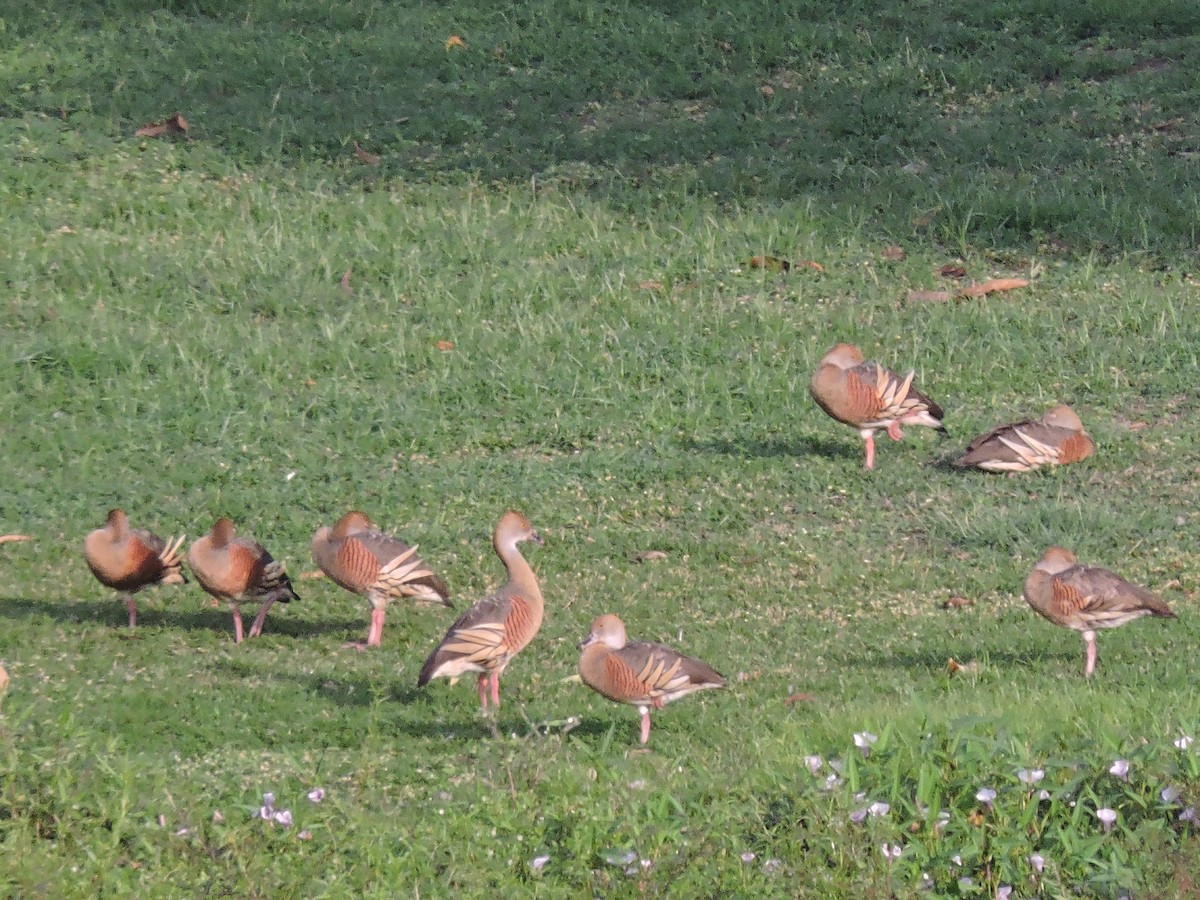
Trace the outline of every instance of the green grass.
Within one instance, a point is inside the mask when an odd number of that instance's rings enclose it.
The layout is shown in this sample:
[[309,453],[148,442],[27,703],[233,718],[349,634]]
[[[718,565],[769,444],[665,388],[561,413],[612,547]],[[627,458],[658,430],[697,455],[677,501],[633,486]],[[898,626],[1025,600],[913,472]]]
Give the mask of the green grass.
[[[1197,499],[1196,118],[1199,13],[1192,4],[985,3],[951,15],[933,4],[698,5],[557,3],[402,5],[355,1],[327,10],[317,3],[16,5],[0,30],[0,238],[5,295],[0,311],[0,529],[37,538],[0,547],[0,655],[13,679],[0,714],[0,891],[16,895],[459,896],[993,896],[1002,884],[1032,895],[1030,853],[1043,855],[1042,896],[1191,896],[1200,842],[1179,813],[1200,801],[1200,756],[1172,742],[1200,731],[1194,681]],[[226,514],[300,574],[312,531],[354,506],[420,547],[463,604],[502,580],[488,535],[506,506],[525,510],[548,542],[529,551],[548,600],[543,633],[508,669],[495,739],[468,684],[414,689],[418,667],[451,620],[447,612],[392,607],[381,652],[359,656],[340,647],[366,630],[366,604],[323,580],[296,580],[302,602],[272,612],[264,637],[235,648],[228,616],[193,585],[141,594],[138,638],[125,636],[123,607],[90,577],[80,553],[83,536],[119,503],[140,526],[197,536]],[[600,612],[620,613],[635,637],[669,642],[712,663],[732,684],[655,713],[650,753],[633,753],[637,716],[572,683],[577,643]],[[916,377],[947,408],[948,443],[924,431],[880,445],[876,471],[865,475],[859,438],[822,415],[806,394],[815,361],[839,339]],[[1050,542],[1160,591],[1181,615],[1101,634],[1098,679],[1084,683],[1082,641],[1032,615],[1019,596],[1022,578]],[[974,433],[1061,401],[1075,405],[1099,448],[1085,464],[1010,480],[942,465]],[[972,277],[1027,276],[1029,288],[957,304],[910,304],[907,291],[946,286],[935,270],[960,259]],[[134,139],[134,129],[179,110],[193,126],[184,140]],[[746,265],[763,252],[824,266],[778,276]],[[266,791],[295,816],[290,829],[255,818]],[[1038,804],[1015,772],[1039,766],[1052,798]],[[978,673],[949,676],[947,658],[980,662]],[[864,730],[880,737],[868,758],[852,742]],[[1105,805],[1119,814],[1106,834],[1092,812]],[[1107,773],[1116,758],[1131,761],[1128,783]],[[876,800],[890,811],[853,821]],[[357,161],[354,140],[383,161]]]

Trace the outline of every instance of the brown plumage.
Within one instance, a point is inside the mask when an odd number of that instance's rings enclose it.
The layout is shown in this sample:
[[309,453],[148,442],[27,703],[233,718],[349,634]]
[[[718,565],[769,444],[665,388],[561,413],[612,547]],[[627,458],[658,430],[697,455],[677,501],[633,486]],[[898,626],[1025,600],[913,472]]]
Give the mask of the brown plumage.
[[640,743],[647,743],[650,729],[649,708],[661,708],[667,703],[700,690],[725,687],[727,679],[704,662],[681,654],[666,645],[646,642],[628,643],[625,625],[616,615],[608,614],[594,619],[588,637],[579,645],[581,650],[578,669],[581,680],[606,698],[638,707],[641,718]]
[[1166,604],[1153,593],[1126,581],[1108,570],[1078,564],[1074,553],[1053,545],[1046,551],[1025,580],[1024,597],[1035,611],[1053,623],[1081,632],[1086,645],[1085,678],[1093,675],[1096,663],[1096,629],[1117,627],[1137,618],[1148,615],[1165,618],[1176,617]]
[[508,580],[499,590],[467,610],[450,628],[438,646],[425,661],[418,679],[418,687],[424,687],[432,678],[443,677],[455,679],[467,672],[478,672],[478,691],[483,709],[488,709],[488,686],[493,705],[499,706],[499,678],[512,658],[530,643],[541,627],[544,611],[544,601],[536,576],[517,546],[522,541],[544,542],[523,514],[509,509],[500,519],[493,532],[493,547],[508,571]]
[[904,424],[919,424],[945,432],[942,422],[943,411],[936,403],[913,386],[914,371],[903,377],[877,363],[865,361],[862,352],[854,345],[842,343],[834,346],[822,358],[810,384],[810,393],[819,406],[834,419],[857,429],[864,442],[866,455],[865,469],[874,468],[874,432],[885,428],[890,438],[899,441],[903,436],[900,426]]
[[334,582],[349,591],[366,597],[372,608],[367,644],[353,644],[357,649],[380,645],[387,606],[391,599],[402,597],[418,602],[437,603],[451,608],[450,592],[444,581],[435,574],[417,553],[418,547],[378,531],[366,515],[358,511],[350,511],[331,528],[321,527],[314,536],[311,544],[312,559]]
[[182,561],[178,552],[184,541],[183,534],[176,540],[165,541],[147,530],[130,528],[126,514],[118,507],[108,513],[106,525],[89,533],[84,542],[85,559],[94,576],[104,585],[117,591],[126,598],[130,630],[136,627],[136,605],[133,595],[141,589],[156,584],[181,584],[187,582],[182,573]]
[[276,601],[285,603],[298,599],[282,564],[274,560],[262,545],[250,538],[236,536],[234,524],[230,519],[223,517],[216,521],[208,534],[195,541],[189,549],[188,562],[202,588],[216,598],[229,601],[233,614],[236,644],[243,641],[243,625],[239,605],[242,599],[261,600],[261,605],[249,632],[250,637],[260,636],[268,608]]
[[1068,405],[1058,405],[1046,411],[1040,420],[1027,420],[1000,426],[974,439],[953,465],[961,467],[974,467],[993,472],[1027,472],[1045,465],[1068,464],[1086,459],[1094,452],[1094,443],[1084,430],[1081,420]]

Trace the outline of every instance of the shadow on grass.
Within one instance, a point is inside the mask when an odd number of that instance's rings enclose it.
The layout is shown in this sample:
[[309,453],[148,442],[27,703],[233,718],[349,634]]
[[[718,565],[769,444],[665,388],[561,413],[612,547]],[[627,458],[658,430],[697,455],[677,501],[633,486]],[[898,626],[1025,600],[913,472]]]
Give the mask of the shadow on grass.
[[838,460],[850,457],[859,458],[862,452],[846,442],[805,436],[794,439],[768,438],[764,439],[748,438],[735,440],[720,438],[701,441],[685,438],[682,443],[684,449],[692,452],[722,455],[743,459],[817,456],[832,460]]
[[[1054,234],[1087,251],[1095,245],[1144,245],[1147,221],[1159,226],[1150,243],[1191,249],[1196,175],[1170,142],[1145,140],[1141,147],[1153,164],[1097,166],[1109,135],[1064,124],[1069,110],[1094,123],[1112,120],[1111,134],[1141,133],[1145,126],[1128,110],[1144,97],[1162,120],[1191,112],[1194,62],[1176,37],[1196,28],[1200,15],[1186,4],[1162,19],[1108,5],[1098,12],[1082,1],[1025,6],[996,30],[997,3],[981,3],[955,11],[893,2],[853,9],[826,3],[788,12],[762,0],[732,8],[716,3],[598,8],[587,0],[519,0],[497,16],[481,8],[304,0],[255,4],[176,3],[148,13],[143,3],[74,4],[50,0],[14,11],[6,24],[18,48],[0,80],[0,116],[29,117],[72,136],[86,118],[107,135],[115,124],[132,143],[137,127],[179,111],[192,123],[184,139],[193,146],[209,145],[239,161],[334,161],[348,182],[370,190],[391,179],[436,178],[458,171],[478,178],[588,191],[618,204],[643,207],[647,194],[666,189],[736,200],[816,198],[815,208],[838,212],[838,221],[876,221],[881,229],[912,234],[914,211],[935,208],[949,237],[974,240],[978,233],[1028,240]],[[1134,59],[1163,55],[1151,78],[1136,66],[1111,67],[1122,50]],[[1015,171],[1028,173],[1030,189],[1008,190]],[[1087,52],[1102,31],[1110,53]],[[1031,124],[1040,132],[1037,155],[1025,135]],[[603,40],[563,40],[563,35],[599,33]],[[948,109],[970,104],[969,117]],[[461,31],[457,46],[442,41]]]
[[[27,619],[46,617],[58,622],[71,623],[90,621],[128,631],[128,615],[123,601],[117,599],[68,601],[17,597],[0,597],[0,618]],[[194,610],[159,609],[138,599],[138,627],[158,627],[192,631],[206,630],[232,633],[232,616],[227,607]],[[309,621],[268,614],[264,629],[264,636],[272,634],[291,637],[309,637],[357,630],[361,625],[361,621]],[[243,607],[243,619],[247,618],[247,609]]]

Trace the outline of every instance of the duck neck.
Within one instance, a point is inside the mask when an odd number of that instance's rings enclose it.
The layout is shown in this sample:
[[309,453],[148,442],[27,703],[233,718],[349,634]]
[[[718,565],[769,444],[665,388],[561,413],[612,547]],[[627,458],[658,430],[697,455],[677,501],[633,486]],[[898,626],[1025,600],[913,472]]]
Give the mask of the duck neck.
[[526,598],[540,607],[544,603],[536,575],[532,568],[520,552],[516,541],[499,541],[495,541],[495,550],[507,569],[509,586],[519,589]]

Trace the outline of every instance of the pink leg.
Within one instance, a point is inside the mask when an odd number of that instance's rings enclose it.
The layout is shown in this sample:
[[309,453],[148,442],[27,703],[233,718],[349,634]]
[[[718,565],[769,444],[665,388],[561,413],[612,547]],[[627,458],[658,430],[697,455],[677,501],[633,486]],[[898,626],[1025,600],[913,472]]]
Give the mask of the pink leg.
[[382,606],[378,608],[373,608],[371,614],[371,621],[367,643],[367,646],[371,647],[380,646],[381,643],[386,611]]
[[499,694],[499,679],[500,677],[498,672],[492,672],[490,678],[490,687],[492,702],[495,707],[499,707],[500,703]]
[[1094,674],[1097,658],[1096,632],[1088,631],[1083,634],[1085,640],[1086,650],[1085,677],[1090,677]]
[[478,692],[483,710],[486,711],[488,707],[488,684],[489,678],[487,673],[483,673],[478,676],[477,682]]
[[239,608],[235,603],[232,607],[232,611],[234,623],[235,639],[235,644],[240,644],[244,638],[243,623]]
[[267,599],[260,608],[253,622],[249,632],[249,637],[257,637],[261,635],[268,609],[274,603],[274,597]]
[[646,707],[641,707],[640,739],[640,743],[644,745],[647,743],[650,731],[650,720],[649,709]]
[[126,602],[129,618],[129,627],[131,631],[135,629],[136,625],[136,604],[132,595],[126,596]]
[[901,440],[903,436],[899,421],[892,421],[887,428],[887,432],[890,438],[895,441]]
[[870,470],[874,469],[875,447],[873,433],[864,438],[866,453],[865,469]]

